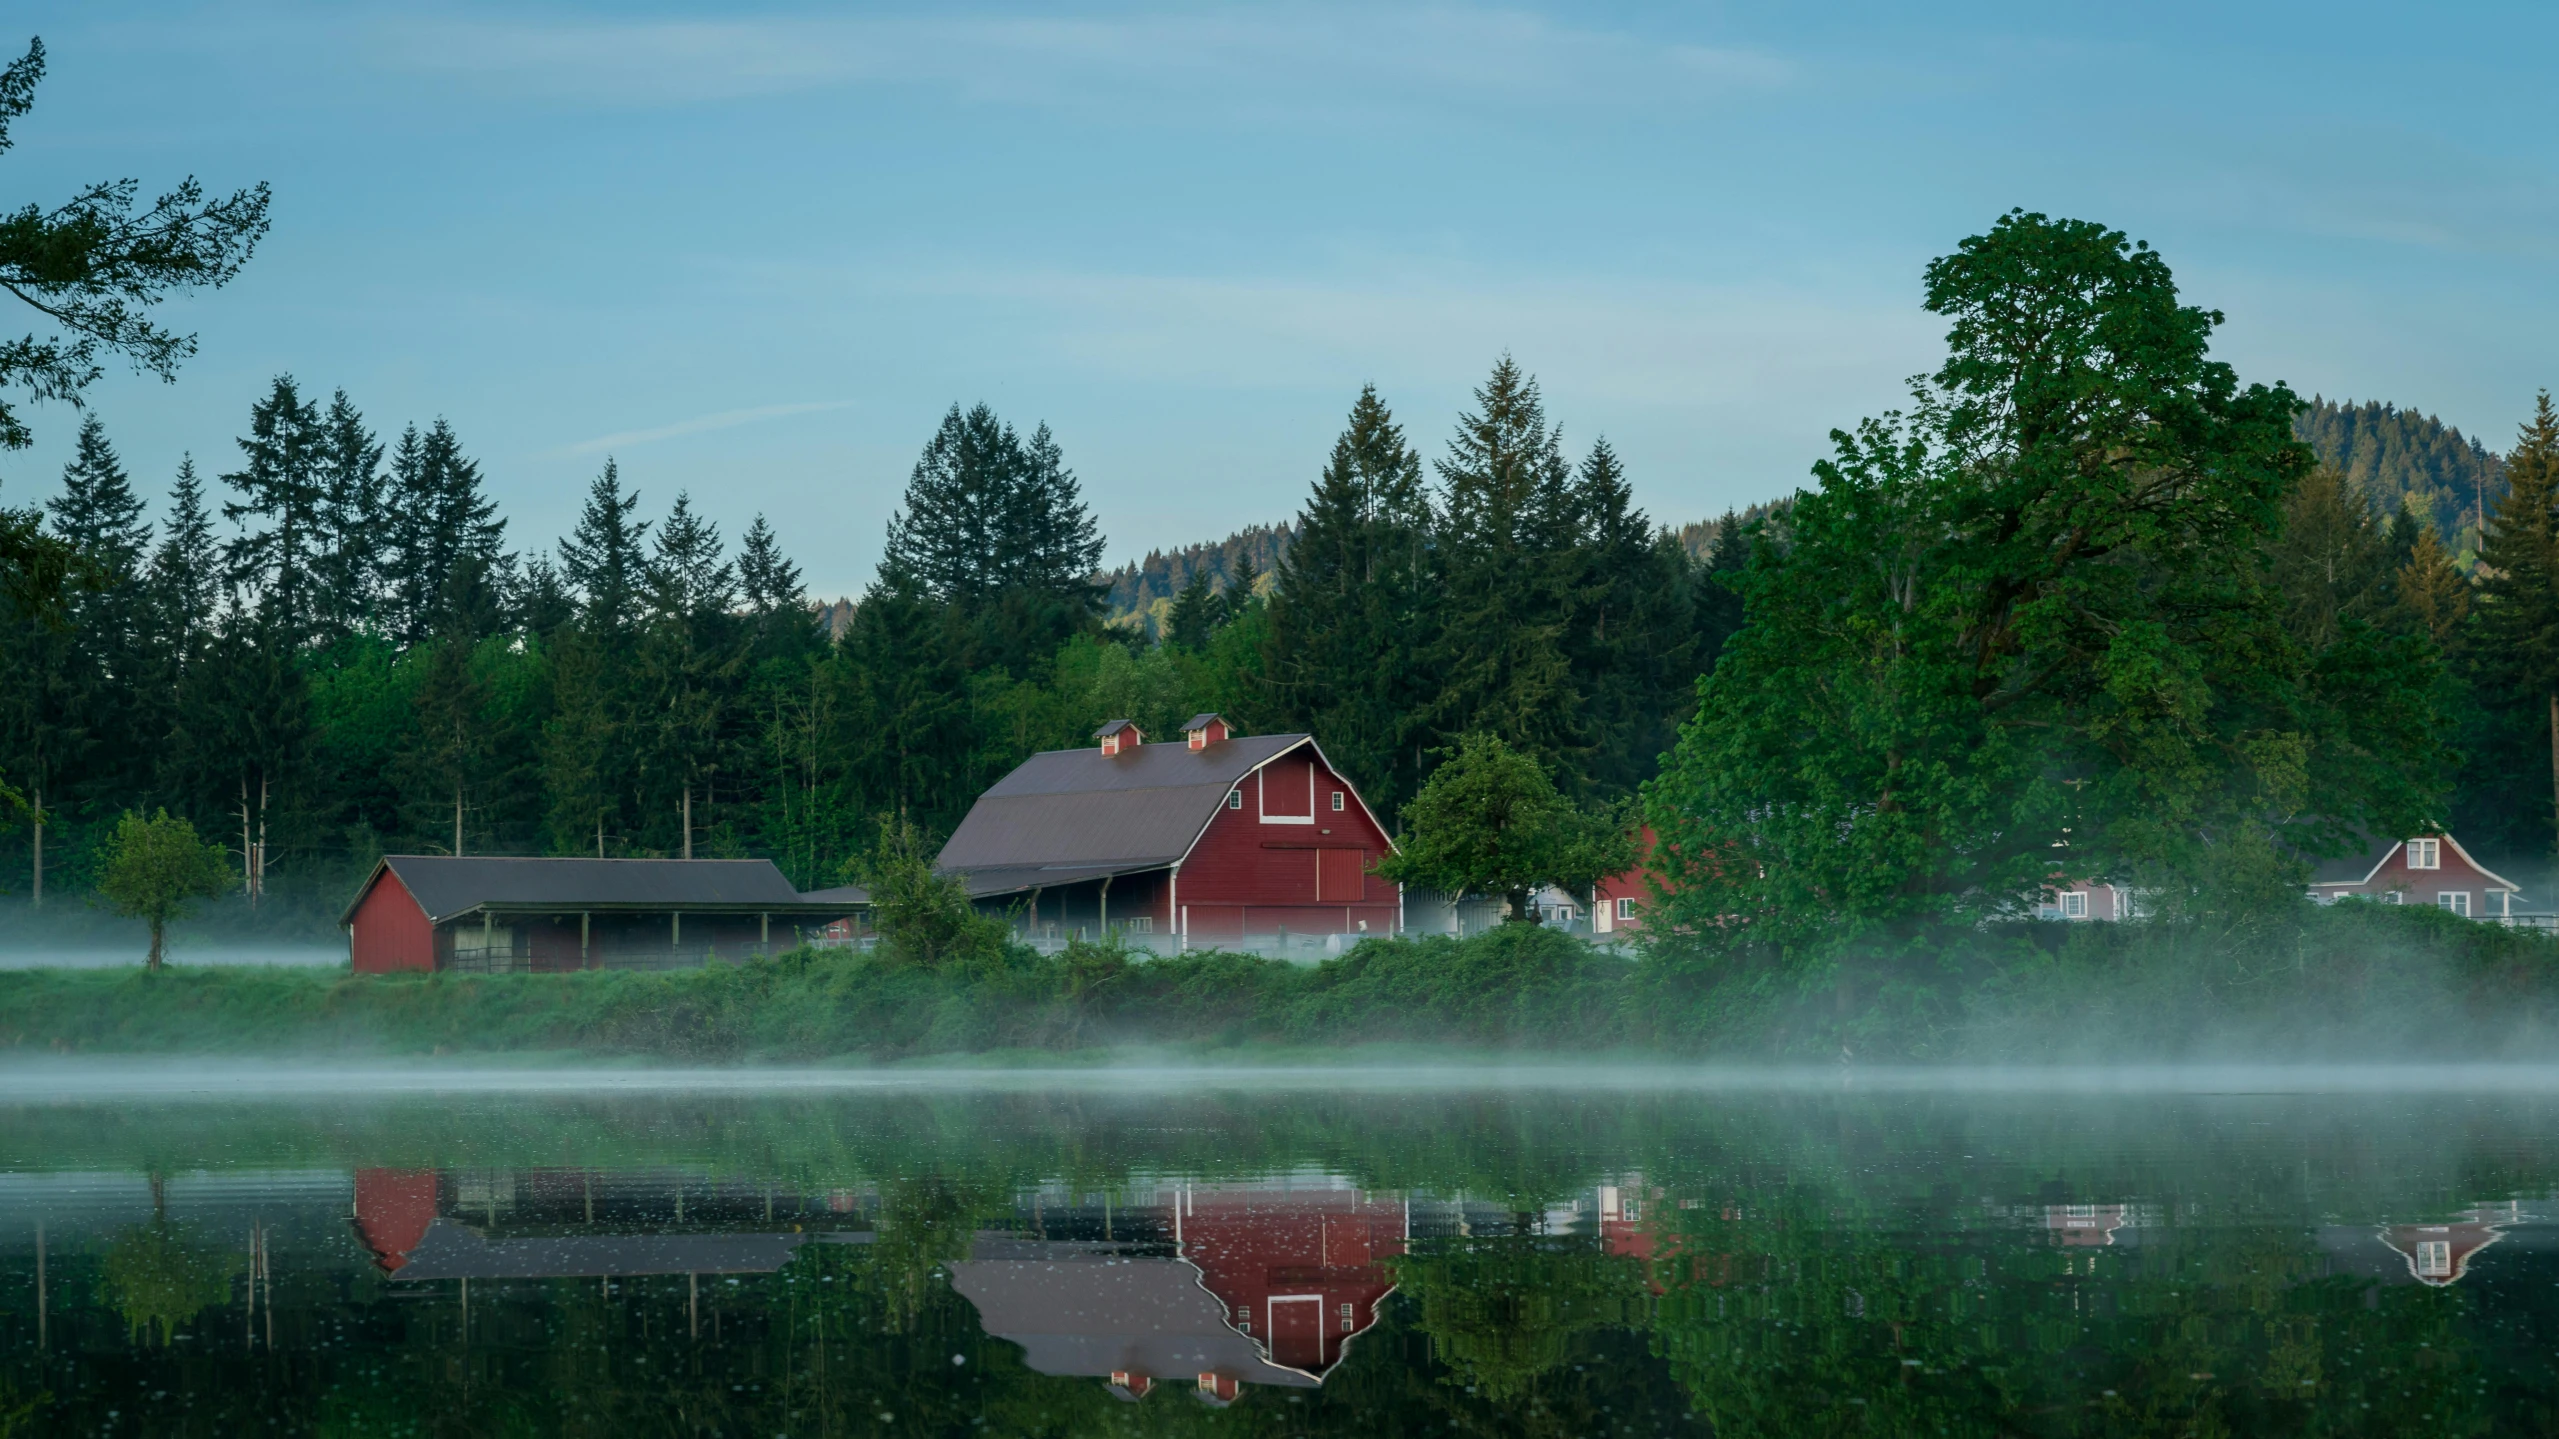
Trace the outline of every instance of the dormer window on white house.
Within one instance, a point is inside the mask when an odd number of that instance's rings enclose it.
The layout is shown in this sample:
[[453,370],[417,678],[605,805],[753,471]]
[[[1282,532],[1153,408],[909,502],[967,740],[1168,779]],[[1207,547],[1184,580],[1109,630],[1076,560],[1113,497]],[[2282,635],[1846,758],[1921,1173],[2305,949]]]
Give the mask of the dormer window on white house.
[[2440,870],[2440,840],[2433,838],[2410,839],[2407,843],[2407,866],[2413,870]]

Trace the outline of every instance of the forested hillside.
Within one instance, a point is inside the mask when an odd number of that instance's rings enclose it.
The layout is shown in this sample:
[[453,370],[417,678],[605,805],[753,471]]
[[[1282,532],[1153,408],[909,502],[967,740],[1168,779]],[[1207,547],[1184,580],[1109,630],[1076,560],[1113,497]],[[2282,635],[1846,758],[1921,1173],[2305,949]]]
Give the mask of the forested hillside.
[[[1249,731],[1310,728],[1391,816],[1455,734],[1486,728],[1512,736],[1586,801],[1630,796],[1687,712],[1694,678],[1737,617],[1731,596],[1635,506],[1629,478],[1604,443],[1568,459],[1531,378],[1504,361],[1428,467],[1375,394],[1364,394],[1297,518],[1122,573],[1135,586],[1181,576],[1148,634],[1105,625],[1109,592],[1092,579],[1104,539],[1051,432],[1022,433],[983,407],[952,410],[916,462],[875,583],[850,611],[812,601],[769,524],[726,537],[681,495],[641,495],[606,460],[572,532],[552,542],[511,531],[462,435],[439,419],[384,435],[343,391],[322,400],[285,376],[253,408],[222,462],[186,462],[164,487],[137,483],[93,416],[47,511],[5,512],[32,549],[12,563],[0,630],[0,780],[19,798],[0,841],[0,890],[71,902],[91,883],[93,847],[122,810],[167,807],[225,845],[264,904],[326,915],[380,852],[769,855],[806,887],[836,882],[892,815],[946,832],[985,786],[1034,749],[1080,745],[1099,721],[1130,716],[1160,736],[1196,709],[1223,710]],[[1749,538],[1733,527],[1718,565],[1738,566]]]
[[2384,523],[2407,508],[2431,523],[2440,539],[2465,566],[2478,552],[2484,522],[2506,489],[2503,458],[2434,417],[2376,402],[2354,403],[2315,398],[2295,419],[2295,433],[2311,445],[2321,461],[2341,472],[2365,496]]
[[1140,625],[1149,638],[1161,638],[1175,598],[1199,576],[1204,576],[1212,590],[1222,593],[1239,587],[1265,589],[1295,534],[1292,524],[1285,522],[1274,525],[1250,525],[1220,541],[1187,544],[1171,552],[1151,551],[1140,561],[1099,576],[1106,591],[1106,607],[1111,623]]

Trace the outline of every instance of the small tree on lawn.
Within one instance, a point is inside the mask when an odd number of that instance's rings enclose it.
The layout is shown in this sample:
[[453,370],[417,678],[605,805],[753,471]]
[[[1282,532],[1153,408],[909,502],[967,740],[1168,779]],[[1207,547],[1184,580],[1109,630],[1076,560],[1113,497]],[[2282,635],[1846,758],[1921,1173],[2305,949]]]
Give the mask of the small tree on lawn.
[[105,847],[99,891],[117,913],[146,920],[150,930],[149,970],[158,971],[163,965],[165,927],[194,900],[222,893],[232,881],[224,850],[201,841],[191,823],[161,810],[149,818],[126,811]]
[[1406,831],[1398,851],[1379,865],[1383,877],[1447,893],[1453,899],[1469,893],[1503,894],[1511,922],[1529,922],[1529,893],[1545,883],[1584,895],[1603,877],[1632,867],[1636,859],[1628,830],[1618,816],[1586,813],[1565,802],[1541,764],[1495,737],[1481,733],[1462,736],[1457,753],[1441,765],[1402,812]]
[[929,837],[908,818],[882,818],[874,851],[847,867],[868,890],[884,959],[928,969],[955,966],[1003,954],[1009,930],[1003,921],[978,913],[956,879],[933,872]]

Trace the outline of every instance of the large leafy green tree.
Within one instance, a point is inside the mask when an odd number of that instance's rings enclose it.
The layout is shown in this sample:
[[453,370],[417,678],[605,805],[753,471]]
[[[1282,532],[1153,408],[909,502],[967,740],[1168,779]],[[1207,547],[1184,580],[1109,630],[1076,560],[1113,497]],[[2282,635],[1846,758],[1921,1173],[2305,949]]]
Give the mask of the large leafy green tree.
[[[269,192],[264,183],[210,201],[191,177],[137,211],[137,183],[127,178],[90,184],[66,201],[49,206],[31,202],[0,215],[0,286],[41,314],[54,332],[0,342],[0,387],[15,386],[36,402],[77,400],[111,355],[168,381],[195,348],[194,337],[164,329],[149,317],[152,308],[173,294],[224,285],[245,264],[267,227]],[[12,144],[11,127],[29,111],[46,63],[41,40],[31,40],[26,54],[0,71],[0,153]],[[15,408],[0,400],[0,448],[25,448],[33,438]]]
[[1529,922],[1531,891],[1549,884],[1586,896],[1598,879],[1633,867],[1635,858],[1630,837],[1616,814],[1580,811],[1561,795],[1543,767],[1533,758],[1490,734],[1466,735],[1403,811],[1403,836],[1397,852],[1381,862],[1377,872],[1394,881],[1416,885],[1457,898],[1469,894],[1503,895],[1511,922]]
[[2015,212],[1927,268],[1927,309],[1949,322],[1947,360],[1917,386],[1915,410],[1834,433],[1835,456],[1814,468],[1821,486],[1794,504],[1786,548],[1762,547],[1743,583],[1749,616],[1712,673],[1649,807],[1678,888],[1670,918],[1704,942],[1763,941],[1793,963],[1833,956],[1852,937],[1919,938],[2021,908],[2062,869],[2174,887],[2207,877],[2236,847],[2264,851],[2275,837],[2330,852],[2354,843],[2357,826],[2399,831],[2432,816],[2442,760],[2427,647],[2352,624],[2319,653],[2285,633],[2283,607],[2263,576],[2285,497],[2312,466],[2289,427],[2298,403],[2283,386],[2247,385],[2208,352],[2218,313],[2182,304],[2163,258],[2102,225]]

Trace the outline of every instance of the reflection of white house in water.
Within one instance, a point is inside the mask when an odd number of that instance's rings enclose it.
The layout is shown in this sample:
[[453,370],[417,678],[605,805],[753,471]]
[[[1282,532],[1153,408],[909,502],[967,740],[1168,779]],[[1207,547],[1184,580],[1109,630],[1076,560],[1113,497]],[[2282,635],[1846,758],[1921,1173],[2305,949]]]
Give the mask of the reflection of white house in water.
[[2116,1232],[2129,1222],[2132,1212],[2129,1206],[2116,1205],[2049,1205],[2044,1210],[2045,1227],[2056,1243],[2069,1247],[2100,1247],[2114,1245]]
[[2407,1224],[2387,1226],[2380,1231],[2381,1241],[2405,1261],[2409,1274],[2419,1282],[2434,1287],[2450,1286],[2465,1276],[2472,1257],[2504,1237],[2506,1227],[2523,1220],[2516,1201],[2475,1206],[2460,1217],[2440,1224]]

